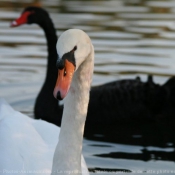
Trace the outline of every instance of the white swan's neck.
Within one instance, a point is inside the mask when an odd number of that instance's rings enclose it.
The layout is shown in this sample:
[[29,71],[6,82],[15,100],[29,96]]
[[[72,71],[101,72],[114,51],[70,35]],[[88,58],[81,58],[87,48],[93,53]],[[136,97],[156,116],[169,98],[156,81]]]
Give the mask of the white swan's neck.
[[55,151],[52,169],[52,174],[57,174],[61,175],[62,174],[66,175],[71,173],[75,175],[77,174],[81,175],[81,159],[82,145],[84,129],[85,122],[86,118],[89,99],[89,93],[92,79],[94,59],[94,50],[92,45],[92,49],[90,54],[87,59],[83,62],[75,73],[73,77],[72,83],[68,94],[64,102],[64,109],[60,133],[59,138],[59,142],[57,146]]

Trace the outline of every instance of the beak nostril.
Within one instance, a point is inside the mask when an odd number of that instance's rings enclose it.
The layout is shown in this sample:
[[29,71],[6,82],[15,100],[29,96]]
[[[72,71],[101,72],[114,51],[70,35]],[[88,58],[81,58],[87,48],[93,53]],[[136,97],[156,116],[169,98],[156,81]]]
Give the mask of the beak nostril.
[[57,93],[57,100],[62,100],[61,94],[59,90]]
[[67,72],[66,71],[66,67],[64,70],[64,76],[66,76]]

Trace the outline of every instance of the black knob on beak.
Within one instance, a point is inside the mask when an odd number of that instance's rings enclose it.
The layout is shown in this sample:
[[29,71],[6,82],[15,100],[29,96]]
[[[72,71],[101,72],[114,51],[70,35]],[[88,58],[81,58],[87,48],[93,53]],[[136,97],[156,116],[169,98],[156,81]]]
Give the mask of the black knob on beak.
[[57,93],[57,100],[62,100],[61,94],[59,90]]

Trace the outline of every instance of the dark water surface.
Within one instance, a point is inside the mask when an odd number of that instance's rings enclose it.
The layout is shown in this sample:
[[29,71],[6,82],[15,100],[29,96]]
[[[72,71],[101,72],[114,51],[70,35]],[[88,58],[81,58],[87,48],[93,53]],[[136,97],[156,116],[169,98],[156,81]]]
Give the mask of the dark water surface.
[[[147,78],[147,74],[153,74],[155,82],[162,84],[171,76],[175,75],[175,0],[131,0],[95,1],[51,0],[35,1],[29,0],[25,1],[15,0],[10,1],[0,0],[0,97],[4,97],[15,109],[25,113],[30,116],[33,116],[33,107],[36,96],[40,89],[45,77],[47,52],[46,47],[46,42],[43,31],[36,25],[31,26],[27,25],[17,28],[9,28],[9,23],[19,16],[24,7],[31,5],[39,5],[49,11],[57,29],[58,36],[65,30],[69,28],[80,28],[87,32],[92,39],[95,49],[95,69],[93,85],[101,84],[115,80],[130,78],[134,78],[139,75],[144,82]],[[83,153],[89,168],[93,173],[110,174],[116,173],[121,174],[123,172],[133,174],[175,174],[175,146],[174,133],[170,130],[169,126],[160,125],[160,126],[133,125],[129,124],[128,127],[124,126],[116,126],[114,133],[106,138],[102,135],[94,135],[91,132],[84,141]]]

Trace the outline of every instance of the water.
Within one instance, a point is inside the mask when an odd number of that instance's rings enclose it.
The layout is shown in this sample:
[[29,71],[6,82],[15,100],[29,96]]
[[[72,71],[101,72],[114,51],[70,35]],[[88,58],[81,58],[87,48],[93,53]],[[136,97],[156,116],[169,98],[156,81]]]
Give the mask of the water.
[[[147,74],[153,74],[155,82],[162,84],[171,76],[175,75],[175,1],[171,0],[162,1],[154,0],[132,0],[94,1],[52,0],[34,1],[30,0],[26,1],[8,1],[0,0],[0,85],[0,97],[4,97],[15,109],[23,112],[32,117],[35,98],[40,89],[45,77],[47,52],[46,47],[46,42],[43,31],[36,25],[31,26],[27,25],[16,28],[9,28],[9,23],[19,16],[24,7],[34,4],[40,5],[49,11],[56,27],[58,36],[65,30],[69,28],[80,28],[87,32],[91,38],[95,48],[95,69],[93,85],[101,84],[115,80],[130,78],[134,78],[139,75],[144,82],[147,78]],[[83,153],[91,173],[111,174],[124,172],[132,174],[139,174],[143,173],[150,174],[175,174],[175,142],[172,138],[173,133],[169,130],[168,125],[165,129],[158,126],[153,126],[146,128],[135,126],[126,127],[116,126],[115,137],[113,136],[106,138],[102,135],[97,135],[89,134],[84,141],[83,149]]]

